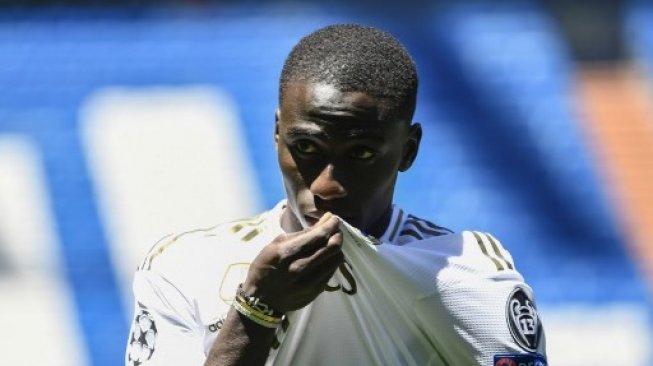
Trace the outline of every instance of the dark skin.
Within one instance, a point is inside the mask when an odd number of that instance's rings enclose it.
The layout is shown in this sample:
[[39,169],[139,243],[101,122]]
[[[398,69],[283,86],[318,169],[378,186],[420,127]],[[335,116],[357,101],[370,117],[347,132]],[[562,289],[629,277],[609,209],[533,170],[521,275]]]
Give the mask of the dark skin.
[[[398,172],[408,170],[416,157],[421,137],[420,124],[411,124],[412,111],[390,113],[383,98],[375,98],[363,92],[343,92],[330,84],[296,81],[286,87],[284,100],[276,114],[275,139],[280,167],[284,180],[288,203],[282,214],[281,225],[285,232],[264,248],[251,264],[243,288],[246,293],[258,297],[278,311],[283,313],[303,308],[323,292],[327,283],[344,259],[338,216],[366,233],[379,237],[383,234],[389,223],[392,211],[391,204]],[[231,309],[204,365],[264,365],[274,338],[274,329],[263,328]]]

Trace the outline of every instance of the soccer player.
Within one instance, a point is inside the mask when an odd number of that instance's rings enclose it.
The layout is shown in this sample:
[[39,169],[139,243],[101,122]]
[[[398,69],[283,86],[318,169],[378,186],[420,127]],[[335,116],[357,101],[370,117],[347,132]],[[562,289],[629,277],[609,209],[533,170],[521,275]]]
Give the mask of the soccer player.
[[417,155],[422,132],[420,124],[412,122],[418,82],[415,64],[403,46],[392,36],[374,28],[356,25],[334,25],[319,30],[302,39],[289,54],[281,73],[279,103],[273,131],[287,198],[272,209],[248,220],[227,223],[166,238],[153,247],[135,275],[136,312],[126,355],[126,365],[489,365],[546,364],[542,329],[531,291],[516,270],[510,255],[491,234],[468,232],[456,233],[406,212],[392,203],[397,174],[410,168]]

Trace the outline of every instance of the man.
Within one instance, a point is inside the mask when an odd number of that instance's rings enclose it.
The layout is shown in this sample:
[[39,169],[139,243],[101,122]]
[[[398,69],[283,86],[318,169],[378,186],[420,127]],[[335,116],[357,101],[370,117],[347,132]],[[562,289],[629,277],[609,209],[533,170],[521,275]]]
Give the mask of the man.
[[287,197],[273,209],[249,220],[233,222],[164,239],[151,250],[135,275],[136,313],[126,357],[127,365],[261,365],[265,364],[290,365],[427,365],[516,365],[523,361],[545,363],[543,335],[531,293],[515,269],[510,256],[491,235],[473,232],[459,234],[408,214],[392,203],[397,174],[410,168],[417,154],[422,132],[419,124],[411,122],[416,103],[417,77],[414,62],[401,44],[387,33],[359,25],[335,25],[318,30],[300,41],[286,60],[281,76],[279,106],[275,116],[274,137]]

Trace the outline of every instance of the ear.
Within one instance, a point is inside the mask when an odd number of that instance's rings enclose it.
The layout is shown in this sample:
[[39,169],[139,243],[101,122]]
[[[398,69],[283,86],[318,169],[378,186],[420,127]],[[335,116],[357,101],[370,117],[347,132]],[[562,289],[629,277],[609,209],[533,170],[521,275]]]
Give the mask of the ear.
[[408,137],[404,145],[402,157],[399,167],[399,171],[403,172],[408,170],[411,167],[417,156],[422,135],[422,129],[420,123],[414,123],[410,126],[410,130],[408,134]]
[[279,131],[280,111],[278,108],[275,112],[275,120],[274,137],[275,149],[277,149],[278,151]]

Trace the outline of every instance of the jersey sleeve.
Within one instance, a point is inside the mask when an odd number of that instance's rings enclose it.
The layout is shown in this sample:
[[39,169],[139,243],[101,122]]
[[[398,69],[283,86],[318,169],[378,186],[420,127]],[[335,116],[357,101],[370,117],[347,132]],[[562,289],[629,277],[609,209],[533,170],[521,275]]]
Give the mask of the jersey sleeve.
[[136,272],[133,287],[135,298],[135,312],[128,341],[125,359],[126,366],[202,365],[205,359],[204,353],[202,348],[201,335],[192,302],[173,283],[157,272],[148,270],[140,270]]
[[424,332],[438,344],[439,357],[452,365],[495,365],[495,359],[518,357],[531,357],[535,360],[546,357],[544,333],[531,288],[524,282],[523,278],[516,270],[510,255],[495,238],[488,234],[469,232],[464,232],[465,244],[461,255],[449,258],[450,263],[437,274],[438,291],[434,294],[419,298],[415,305],[415,312]]

